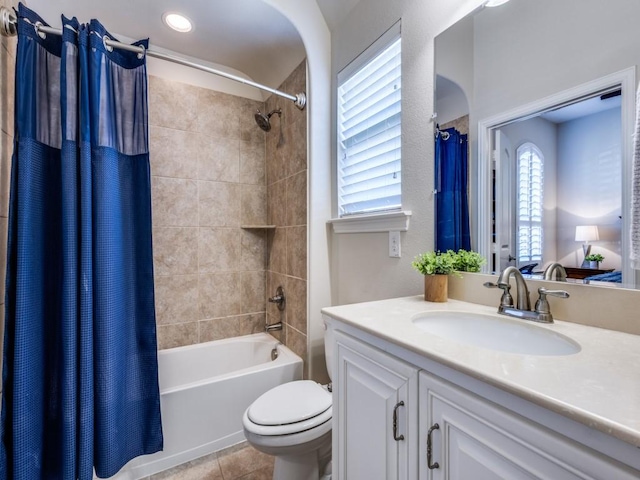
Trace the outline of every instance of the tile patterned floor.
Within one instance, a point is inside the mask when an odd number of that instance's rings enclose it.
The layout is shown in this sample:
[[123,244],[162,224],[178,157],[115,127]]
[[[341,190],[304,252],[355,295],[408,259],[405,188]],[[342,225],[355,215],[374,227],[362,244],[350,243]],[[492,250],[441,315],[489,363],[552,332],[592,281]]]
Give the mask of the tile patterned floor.
[[274,457],[259,452],[244,442],[229,448],[148,477],[142,480],[272,480]]

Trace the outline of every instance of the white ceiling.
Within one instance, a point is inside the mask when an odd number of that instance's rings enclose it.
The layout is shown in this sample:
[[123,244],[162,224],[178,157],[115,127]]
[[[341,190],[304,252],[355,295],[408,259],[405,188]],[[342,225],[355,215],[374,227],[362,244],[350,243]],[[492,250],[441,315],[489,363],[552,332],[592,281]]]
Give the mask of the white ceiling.
[[598,96],[586,100],[571,104],[567,106],[541,114],[540,116],[551,122],[558,124],[577,119],[614,108],[621,108],[621,97],[617,96],[603,100]]
[[[243,73],[255,81],[274,88],[279,87],[282,82],[306,56],[302,40],[294,26],[280,13],[260,0],[73,0],[28,0],[28,5],[54,27],[61,27],[60,14],[70,17],[76,16],[81,23],[96,17],[113,35],[137,39],[149,37],[151,46],[231,68]],[[180,12],[192,20],[195,28],[191,33],[177,33],[165,26],[162,20],[162,14],[168,11]],[[318,0],[322,7],[336,22],[342,8],[358,1]]]

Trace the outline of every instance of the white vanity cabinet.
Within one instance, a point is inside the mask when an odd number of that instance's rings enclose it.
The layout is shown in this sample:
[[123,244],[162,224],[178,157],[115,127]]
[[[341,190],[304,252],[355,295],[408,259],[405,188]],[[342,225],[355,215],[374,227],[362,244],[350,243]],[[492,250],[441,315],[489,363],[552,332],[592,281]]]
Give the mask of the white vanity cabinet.
[[[419,378],[420,426],[421,449],[420,456],[420,480],[535,480],[539,479],[558,480],[629,480],[638,478],[637,474],[611,459],[606,459],[597,453],[478,396],[471,393],[427,372],[422,371]],[[432,447],[430,459],[427,454],[429,439]]]
[[[347,325],[335,322],[333,434],[333,464],[334,480],[497,480],[543,479],[550,480],[640,480],[636,448],[549,411],[402,347]],[[431,457],[427,455],[429,435],[431,439]]]
[[417,478],[417,465],[415,458],[417,450],[418,402],[418,368],[339,332],[336,332],[336,375],[334,375],[333,440],[334,478],[354,480],[411,480]]

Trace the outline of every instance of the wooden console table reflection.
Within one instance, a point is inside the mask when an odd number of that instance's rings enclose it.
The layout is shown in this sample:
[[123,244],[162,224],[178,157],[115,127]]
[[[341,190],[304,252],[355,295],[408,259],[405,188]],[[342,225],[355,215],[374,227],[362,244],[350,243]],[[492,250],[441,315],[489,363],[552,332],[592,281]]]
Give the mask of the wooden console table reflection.
[[579,279],[583,279],[590,276],[602,274],[609,273],[614,271],[614,269],[597,269],[574,267],[564,267],[568,278]]

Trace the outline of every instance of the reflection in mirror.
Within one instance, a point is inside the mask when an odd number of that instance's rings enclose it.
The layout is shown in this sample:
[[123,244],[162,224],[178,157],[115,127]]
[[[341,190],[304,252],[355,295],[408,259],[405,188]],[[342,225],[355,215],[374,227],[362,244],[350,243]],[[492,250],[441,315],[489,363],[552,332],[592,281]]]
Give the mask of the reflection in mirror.
[[[453,127],[469,137],[469,178],[472,248],[488,256],[491,272],[513,265],[542,277],[545,268],[557,262],[566,270],[568,281],[597,284],[635,286],[636,274],[629,264],[631,137],[635,115],[635,66],[640,63],[640,29],[628,18],[640,18],[640,2],[585,0],[577,3],[571,0],[514,0],[497,8],[483,8],[466,17],[436,38],[436,112],[440,130]],[[585,261],[586,247],[605,258],[598,264]],[[583,237],[578,227],[595,227],[599,236]]]

